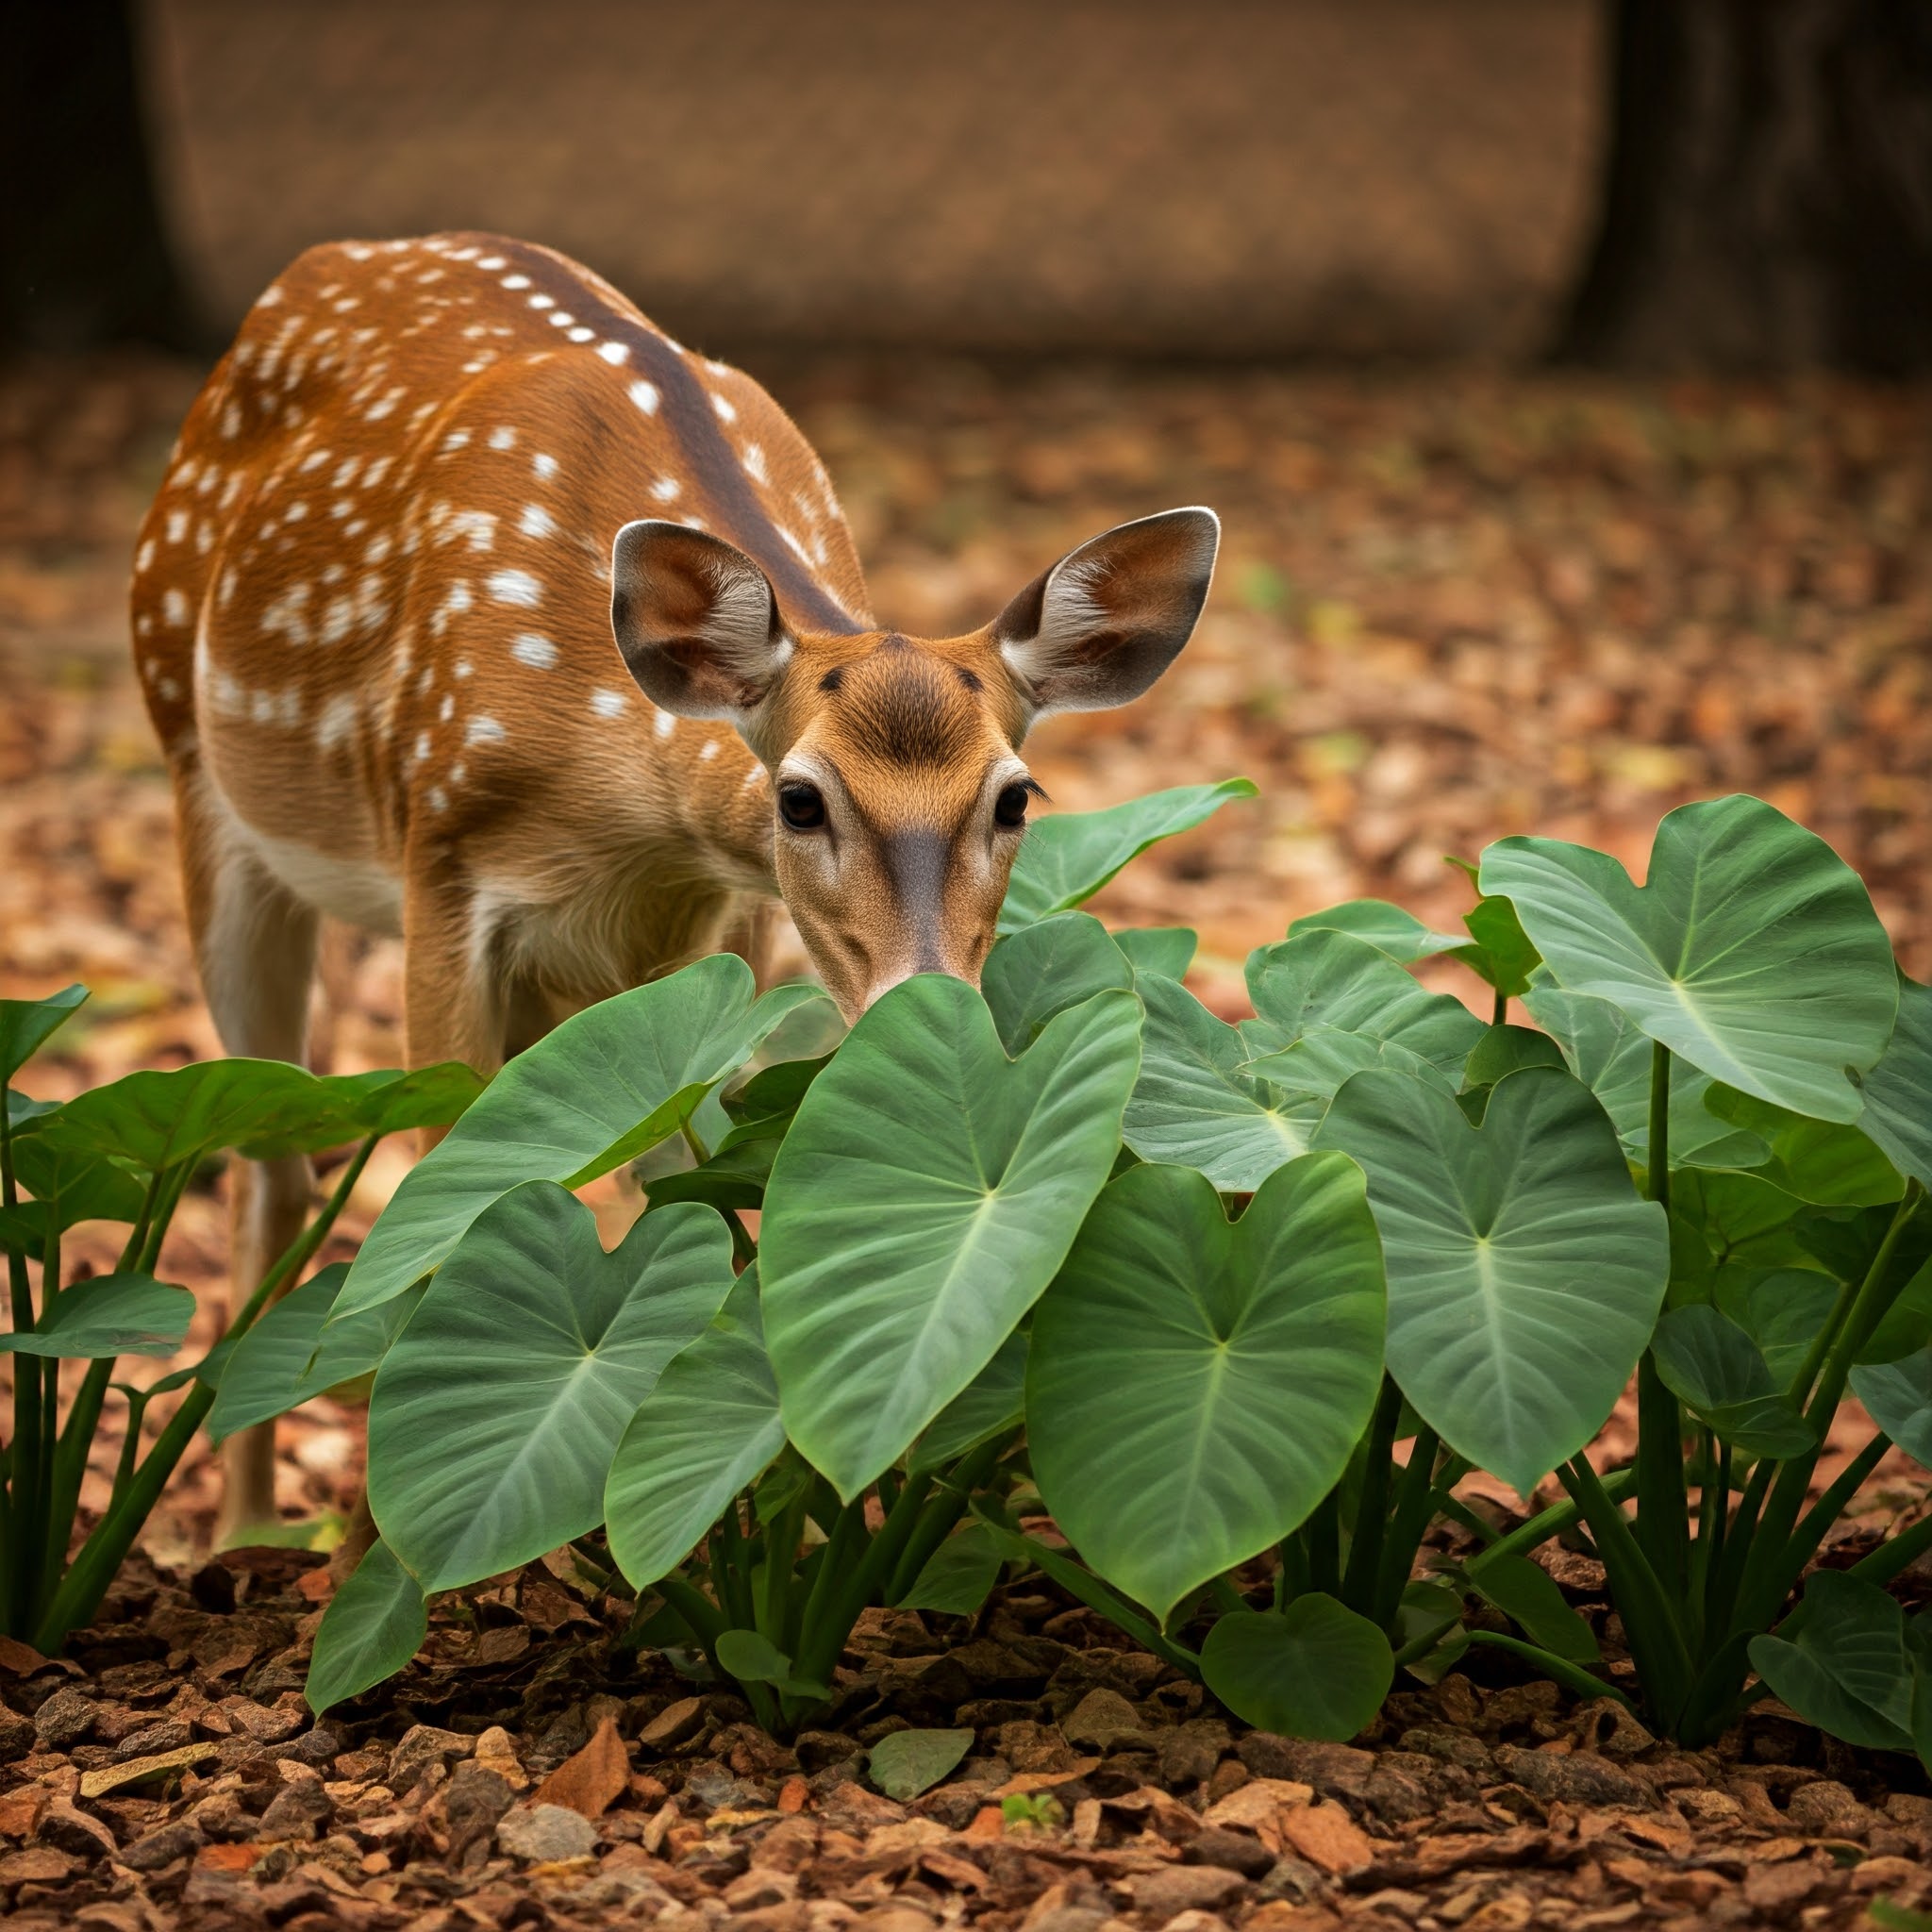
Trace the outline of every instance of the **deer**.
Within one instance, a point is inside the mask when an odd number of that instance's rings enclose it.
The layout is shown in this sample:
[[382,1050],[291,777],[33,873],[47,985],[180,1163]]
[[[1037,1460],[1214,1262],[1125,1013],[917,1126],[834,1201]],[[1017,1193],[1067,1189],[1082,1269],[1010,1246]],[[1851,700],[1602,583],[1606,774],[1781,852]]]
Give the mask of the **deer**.
[[[192,407],[136,542],[130,601],[136,671],[171,774],[186,910],[199,984],[225,1051],[302,1063],[321,918],[402,938],[407,1063],[463,1060],[486,1076],[569,1013],[727,947],[763,974],[774,902],[781,900],[821,980],[848,1021],[909,975],[940,972],[976,985],[1038,786],[1020,750],[1030,727],[1050,713],[1116,708],[1143,694],[1189,641],[1208,593],[1221,531],[1212,510],[1183,507],[1109,528],[1059,558],[977,631],[932,640],[880,627],[827,471],[794,424],[752,377],[680,345],[598,275],[547,247],[483,232],[312,246],[263,292]],[[230,1202],[233,1282],[244,1295],[303,1224],[314,1178],[305,1159],[238,1163]],[[275,1518],[273,1423],[225,1442],[219,1539]]]

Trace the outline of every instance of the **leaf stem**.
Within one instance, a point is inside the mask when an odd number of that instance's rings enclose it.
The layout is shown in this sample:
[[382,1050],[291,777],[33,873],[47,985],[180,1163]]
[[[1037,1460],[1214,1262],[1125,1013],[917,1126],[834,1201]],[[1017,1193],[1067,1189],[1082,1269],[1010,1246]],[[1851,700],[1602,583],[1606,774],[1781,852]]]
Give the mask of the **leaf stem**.
[[1388,1520],[1393,1447],[1403,1404],[1403,1394],[1393,1378],[1385,1372],[1369,1427],[1363,1480],[1340,1594],[1344,1606],[1372,1617],[1380,1595],[1379,1584],[1383,1554],[1391,1526]]
[[1433,1513],[1435,1494],[1444,1479],[1460,1480],[1457,1464],[1465,1474],[1468,1466],[1459,1457],[1450,1457],[1438,1471],[1439,1437],[1426,1424],[1420,1429],[1412,1444],[1408,1461],[1396,1482],[1393,1512],[1375,1577],[1373,1604],[1369,1607],[1351,1605],[1389,1630],[1394,1626],[1420,1545]]

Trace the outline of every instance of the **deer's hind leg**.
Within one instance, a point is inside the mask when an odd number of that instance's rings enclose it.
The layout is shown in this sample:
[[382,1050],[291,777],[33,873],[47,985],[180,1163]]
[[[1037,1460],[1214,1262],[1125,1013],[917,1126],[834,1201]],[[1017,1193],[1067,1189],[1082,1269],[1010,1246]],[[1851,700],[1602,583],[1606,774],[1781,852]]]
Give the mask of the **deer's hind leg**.
[[[293,895],[263,866],[192,758],[175,761],[175,778],[185,893],[194,957],[208,1007],[227,1054],[303,1063],[308,1007],[316,956],[318,914]],[[239,1308],[304,1225],[311,1205],[313,1174],[306,1157],[262,1162],[232,1159],[230,1195],[230,1314]],[[269,1423],[238,1433],[223,1443],[223,1498],[216,1527],[218,1544],[248,1525],[275,1522],[275,1424]]]

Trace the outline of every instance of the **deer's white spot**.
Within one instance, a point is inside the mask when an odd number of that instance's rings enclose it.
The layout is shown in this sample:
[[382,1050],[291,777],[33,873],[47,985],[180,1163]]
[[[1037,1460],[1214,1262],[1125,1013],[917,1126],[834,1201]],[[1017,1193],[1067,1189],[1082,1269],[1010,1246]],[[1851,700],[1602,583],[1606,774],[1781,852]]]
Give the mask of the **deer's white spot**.
[[514,428],[505,425],[491,429],[488,438],[488,445],[491,450],[504,451],[511,449],[516,442],[516,432]]
[[547,637],[533,633],[523,633],[516,638],[511,646],[511,656],[531,668],[545,670],[554,668],[558,658],[558,647]]
[[137,553],[136,561],[136,569],[138,573],[146,573],[152,562],[156,546],[154,539],[148,539],[142,542]]
[[362,483],[364,488],[373,488],[379,482],[394,459],[390,457],[383,457],[369,463],[363,473]]
[[559,466],[557,458],[550,455],[540,453],[532,456],[532,470],[540,480],[551,480],[558,475]]
[[419,763],[426,760],[430,757],[431,745],[430,735],[426,729],[418,733],[412,750],[412,759]]
[[656,713],[654,721],[654,728],[656,735],[661,739],[669,739],[675,730],[676,721],[673,714],[660,710]]
[[738,412],[736,407],[727,399],[715,391],[710,393],[710,401],[714,410],[721,420],[729,423],[736,420]]
[[456,708],[456,700],[453,693],[446,693],[442,699],[439,710],[439,722],[447,723],[453,718]]
[[553,326],[568,329],[575,325],[575,317],[565,311],[558,310],[548,315],[547,320]]
[[358,718],[358,702],[353,694],[341,694],[329,700],[323,709],[315,724],[314,737],[319,748],[331,750],[346,740],[354,729]]
[[541,507],[534,504],[525,507],[519,523],[521,533],[533,538],[547,538],[557,534],[558,525],[549,512]]
[[627,708],[628,700],[622,692],[603,688],[597,688],[591,692],[590,707],[593,714],[608,719],[617,718]]
[[528,288],[530,284],[530,278],[520,274],[512,274],[502,278],[501,286],[508,290],[518,291]]
[[331,480],[331,486],[339,491],[348,488],[352,485],[360,468],[360,458],[353,456],[341,461]]
[[601,358],[615,366],[624,366],[628,360],[630,352],[627,344],[615,341],[607,341],[600,343],[596,352]]
[[308,515],[308,507],[305,500],[298,500],[289,504],[283,511],[283,521],[289,523],[300,522]]
[[646,415],[656,415],[659,405],[659,392],[655,385],[642,379],[632,383],[629,390],[630,400]]
[[541,581],[528,572],[511,569],[495,572],[487,579],[486,587],[492,598],[499,602],[525,608],[535,607],[541,600],[543,589]]
[[[505,258],[495,255],[476,258],[476,264],[480,269],[494,272],[507,266]],[[465,256],[460,256],[457,258],[471,258]]]
[[463,761],[459,760],[450,768],[447,775],[451,783],[459,784],[463,782],[467,774],[467,767]]
[[718,756],[719,746],[715,740],[708,740],[703,743],[698,754],[700,760],[707,761],[714,759]]
[[264,608],[260,620],[260,629],[266,635],[282,634],[291,645],[307,645],[312,641],[312,634],[308,621],[307,608],[311,593],[311,586],[305,581],[291,586]]
[[578,325],[567,330],[567,339],[575,342],[582,343],[594,340],[595,330]]
[[172,628],[185,628],[190,621],[190,612],[186,595],[178,589],[171,588],[165,591],[162,601],[162,614],[164,622]]
[[447,795],[441,787],[429,787],[425,794],[428,803],[434,811],[441,812],[446,810],[449,803]]
[[651,486],[651,494],[657,501],[667,502],[675,500],[681,492],[681,484],[677,478],[666,476],[659,479]]
[[318,468],[330,459],[331,452],[321,447],[310,451],[298,465],[298,472],[307,474]]
[[163,698],[172,702],[179,700],[183,694],[181,687],[174,677],[162,676],[157,682],[157,690]]
[[769,476],[761,445],[755,442],[746,445],[742,452],[741,460],[745,471],[755,481],[762,485],[768,483]]
[[555,298],[543,293],[539,293],[529,297],[529,306],[541,311],[556,308]]
[[499,722],[488,715],[479,715],[468,721],[462,741],[466,749],[479,744],[502,742],[508,739],[508,733]]
[[179,543],[186,537],[189,522],[187,512],[183,510],[174,510],[169,513],[166,522],[166,540],[172,543]]

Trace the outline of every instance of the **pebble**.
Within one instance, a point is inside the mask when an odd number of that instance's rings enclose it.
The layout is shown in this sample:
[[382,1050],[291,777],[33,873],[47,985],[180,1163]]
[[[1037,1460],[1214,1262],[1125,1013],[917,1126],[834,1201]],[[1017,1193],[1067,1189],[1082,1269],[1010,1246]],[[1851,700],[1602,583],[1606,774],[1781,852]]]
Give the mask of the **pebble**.
[[498,1823],[495,1833],[498,1849],[529,1864],[561,1862],[591,1856],[596,1842],[596,1828],[577,1812],[561,1806],[546,1804],[510,1809]]

